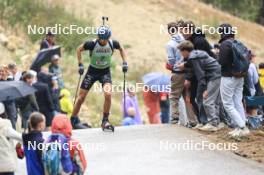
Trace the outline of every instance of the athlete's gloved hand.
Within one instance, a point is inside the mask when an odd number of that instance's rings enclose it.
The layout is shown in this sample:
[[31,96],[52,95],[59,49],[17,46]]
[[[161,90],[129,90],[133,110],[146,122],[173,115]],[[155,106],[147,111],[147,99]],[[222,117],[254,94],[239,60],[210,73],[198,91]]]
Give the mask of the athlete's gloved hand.
[[82,75],[83,75],[84,71],[84,65],[81,63],[79,63],[79,74]]
[[128,70],[128,65],[126,61],[124,61],[122,67],[123,74],[124,72],[125,74]]

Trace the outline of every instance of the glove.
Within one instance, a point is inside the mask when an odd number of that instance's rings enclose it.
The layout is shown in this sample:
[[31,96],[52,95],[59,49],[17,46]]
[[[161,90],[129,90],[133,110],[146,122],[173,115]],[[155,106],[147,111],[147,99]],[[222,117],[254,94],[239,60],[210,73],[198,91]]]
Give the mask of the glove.
[[24,157],[24,151],[21,144],[19,143],[17,143],[16,148],[17,157],[20,159],[23,159]]
[[122,67],[123,74],[124,72],[125,74],[128,70],[128,66],[127,62],[124,61]]
[[79,74],[82,75],[83,75],[84,71],[84,67],[82,63],[79,63]]

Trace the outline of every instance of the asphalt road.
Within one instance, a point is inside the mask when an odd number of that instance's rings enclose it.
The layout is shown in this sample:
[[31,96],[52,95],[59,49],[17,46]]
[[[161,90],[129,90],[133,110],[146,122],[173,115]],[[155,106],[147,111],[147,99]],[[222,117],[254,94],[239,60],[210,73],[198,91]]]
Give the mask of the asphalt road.
[[[173,175],[259,175],[264,175],[264,166],[258,163],[238,156],[226,150],[236,149],[236,145],[217,145],[209,142],[205,137],[194,131],[180,126],[164,125],[145,125],[143,126],[117,127],[115,133],[107,132],[102,132],[101,129],[94,129],[74,131],[73,137],[81,142],[83,147],[85,147],[85,152],[88,164],[87,175]],[[25,161],[20,161],[18,175],[25,174]]]

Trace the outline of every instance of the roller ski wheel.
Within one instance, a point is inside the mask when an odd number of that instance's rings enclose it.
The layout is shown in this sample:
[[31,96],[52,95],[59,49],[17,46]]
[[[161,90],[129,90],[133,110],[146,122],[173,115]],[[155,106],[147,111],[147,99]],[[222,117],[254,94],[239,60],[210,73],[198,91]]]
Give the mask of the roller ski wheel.
[[103,131],[107,132],[111,131],[109,132],[114,132],[115,127],[107,121],[105,122],[103,122],[101,126]]

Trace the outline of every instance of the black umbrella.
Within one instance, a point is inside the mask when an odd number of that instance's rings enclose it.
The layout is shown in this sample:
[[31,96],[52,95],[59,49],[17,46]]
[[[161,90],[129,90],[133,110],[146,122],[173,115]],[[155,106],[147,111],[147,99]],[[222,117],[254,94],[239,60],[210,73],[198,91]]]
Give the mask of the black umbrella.
[[11,100],[22,97],[32,94],[37,90],[33,87],[32,87],[26,83],[22,81],[1,81],[0,84],[0,101],[4,101]]
[[57,55],[61,56],[60,46],[53,46],[53,47],[45,49],[40,50],[37,56],[33,62],[30,67],[30,69],[35,70],[37,72],[39,72],[42,65],[46,65],[44,64],[51,62],[51,60],[52,56]]

